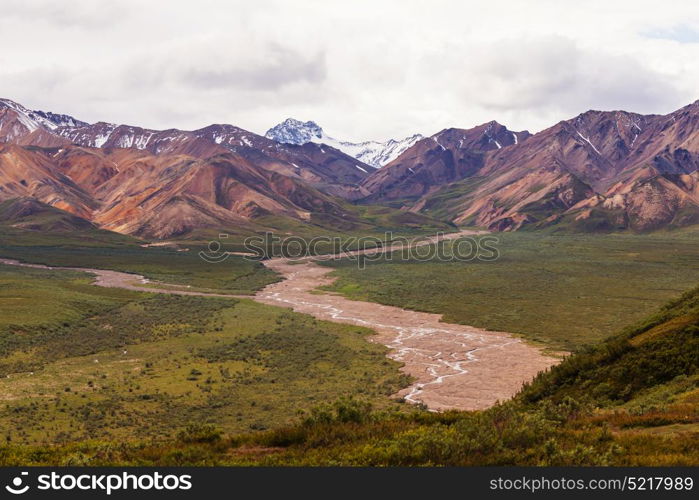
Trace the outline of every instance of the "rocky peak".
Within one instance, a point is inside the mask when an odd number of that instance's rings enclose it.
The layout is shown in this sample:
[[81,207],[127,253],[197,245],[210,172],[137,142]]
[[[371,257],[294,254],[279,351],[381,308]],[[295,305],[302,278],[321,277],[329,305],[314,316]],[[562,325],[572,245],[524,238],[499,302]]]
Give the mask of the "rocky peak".
[[270,129],[266,132],[265,137],[285,144],[302,145],[323,138],[323,131],[321,127],[312,121],[303,122],[292,118],[289,118],[281,123]]

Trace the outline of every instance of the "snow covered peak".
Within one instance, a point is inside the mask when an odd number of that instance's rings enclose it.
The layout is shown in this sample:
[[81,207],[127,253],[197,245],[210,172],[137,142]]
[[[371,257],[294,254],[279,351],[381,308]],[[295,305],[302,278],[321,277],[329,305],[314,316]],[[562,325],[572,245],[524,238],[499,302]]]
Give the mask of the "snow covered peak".
[[393,160],[423,137],[422,135],[418,134],[399,140],[391,139],[385,142],[375,141],[368,141],[357,143],[338,140],[326,134],[320,126],[312,121],[304,122],[290,118],[268,130],[265,137],[284,144],[303,145],[311,142],[325,144],[335,148],[375,168],[380,168]]
[[50,130],[54,130],[60,127],[74,127],[87,125],[88,124],[70,116],[40,111],[29,110],[20,104],[8,99],[0,98],[0,107],[9,108],[16,112],[19,120],[30,132],[42,127],[46,128]]
[[322,128],[312,121],[303,122],[292,118],[288,118],[283,122],[268,130],[264,136],[268,138],[284,144],[301,145],[311,142],[316,142],[324,137]]
[[384,166],[394,160],[401,154],[420,140],[424,138],[421,134],[415,134],[400,140],[390,139],[386,142],[370,141],[356,144],[348,143],[343,143],[337,148],[342,150],[346,153],[354,156],[361,161],[377,168]]
[[76,127],[87,126],[89,123],[76,119],[71,116],[63,114],[58,114],[50,112],[38,111],[34,111],[35,115],[53,124],[57,127]]

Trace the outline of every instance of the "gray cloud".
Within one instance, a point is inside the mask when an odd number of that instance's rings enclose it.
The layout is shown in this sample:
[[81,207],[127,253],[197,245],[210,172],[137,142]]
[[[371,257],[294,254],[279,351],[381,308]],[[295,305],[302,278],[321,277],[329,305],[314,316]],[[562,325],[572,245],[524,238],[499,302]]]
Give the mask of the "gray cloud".
[[470,61],[470,71],[480,74],[477,82],[482,91],[472,86],[473,80],[467,79],[464,86],[478,104],[495,111],[524,110],[535,113],[537,109],[555,109],[568,113],[575,113],[590,109],[628,109],[642,112],[662,109],[692,97],[676,86],[670,77],[646,67],[632,57],[602,53],[580,48],[572,39],[557,36],[526,39],[497,41],[487,46],[487,56]]
[[73,114],[84,120],[121,122],[156,128],[195,128],[214,122],[232,123],[259,133],[288,116],[317,120],[330,134],[351,139],[382,139],[420,132],[429,134],[447,126],[468,127],[494,119],[513,127],[537,130],[591,108],[665,113],[696,99],[699,76],[699,43],[690,43],[699,27],[699,4],[640,0],[593,0],[575,4],[547,0],[531,3],[503,0],[497,4],[440,0],[429,6],[419,0],[356,0],[349,9],[346,4],[318,0],[250,2],[246,0],[152,0],[72,1],[6,0],[0,20],[0,96],[12,98],[34,108]]
[[223,64],[208,64],[204,61],[197,63],[185,62],[183,68],[175,71],[175,76],[180,79],[182,83],[196,90],[224,89],[241,89],[263,91],[276,91],[286,86],[301,82],[319,84],[326,78],[325,54],[321,51],[311,57],[277,45],[270,45],[264,53],[260,54],[254,65],[249,66],[235,63]]
[[101,29],[105,24],[113,25],[122,21],[126,21],[132,11],[128,9],[118,9],[114,3],[85,0],[57,1],[49,0],[4,0],[2,4],[2,17],[0,21],[7,23],[22,22],[28,19],[47,24],[62,30],[77,27],[89,29]]

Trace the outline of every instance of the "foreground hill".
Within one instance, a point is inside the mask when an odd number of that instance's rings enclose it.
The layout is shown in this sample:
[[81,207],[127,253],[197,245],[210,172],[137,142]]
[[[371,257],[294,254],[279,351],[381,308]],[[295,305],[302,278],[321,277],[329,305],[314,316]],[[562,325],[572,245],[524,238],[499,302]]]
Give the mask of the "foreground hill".
[[642,115],[620,111],[589,111],[529,137],[523,133],[513,134],[496,122],[465,131],[446,131],[416,144],[393,162],[363,181],[363,187],[373,193],[366,199],[374,202],[387,202],[426,214],[447,218],[458,224],[485,226],[494,230],[510,230],[559,224],[581,230],[604,230],[629,229],[645,231],[667,227],[687,226],[699,222],[699,173],[699,101],[667,115]]

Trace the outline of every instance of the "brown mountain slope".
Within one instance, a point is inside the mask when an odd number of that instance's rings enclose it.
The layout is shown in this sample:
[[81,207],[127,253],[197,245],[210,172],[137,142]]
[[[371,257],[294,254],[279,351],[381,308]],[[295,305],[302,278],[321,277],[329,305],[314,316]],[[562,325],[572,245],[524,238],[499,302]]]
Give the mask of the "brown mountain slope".
[[342,216],[346,212],[338,202],[299,181],[274,172],[256,168],[244,158],[229,152],[203,160],[181,155],[151,155],[139,151],[136,158],[122,158],[119,162],[120,171],[96,190],[94,195],[103,205],[94,220],[102,227],[120,232],[159,237],[181,235],[194,229],[205,227],[250,225],[247,221],[271,214],[306,221],[314,211]]
[[149,237],[182,236],[203,228],[236,228],[249,232],[270,228],[255,222],[262,217],[275,218],[277,225],[289,218],[301,223],[315,217],[315,221],[335,221],[345,227],[366,226],[359,218],[359,211],[349,211],[343,199],[365,196],[358,185],[374,169],[330,147],[314,144],[300,146],[284,145],[231,125],[214,125],[194,131],[169,130],[161,131],[105,123],[87,124],[69,116],[30,110],[10,100],[0,98],[0,201],[30,197],[89,220],[106,229]]
[[[528,225],[545,226],[564,222],[582,230],[632,229],[641,231],[696,223],[699,215],[699,200],[696,195],[695,181],[699,158],[699,101],[668,115],[641,115],[619,111],[610,112],[590,111],[555,125],[517,144],[483,153],[478,167],[458,181],[443,183],[441,187],[428,192],[410,205],[412,210],[449,219],[460,224],[475,224],[497,230],[513,230]],[[404,156],[380,172],[383,178],[390,178],[426,162]],[[391,201],[391,197],[374,185],[380,174],[375,174],[363,184],[372,188],[375,199]]]
[[185,235],[194,230],[210,227],[245,229],[248,233],[262,228],[253,220],[270,214],[306,222],[315,213],[357,222],[356,216],[346,210],[342,201],[322,193],[300,180],[256,166],[240,155],[228,151],[205,159],[179,154],[153,154],[145,150],[120,148],[104,149],[78,147],[42,148],[5,145],[0,150],[0,201],[23,197],[31,197],[94,222],[100,227],[118,232],[157,238]]
[[301,146],[285,145],[231,125],[213,125],[193,131],[183,131],[175,129],[161,131],[144,129],[132,126],[99,123],[75,128],[61,127],[55,132],[77,145],[107,149],[130,148],[145,150],[157,155],[166,154],[185,155],[206,159],[219,154],[231,152],[262,168],[302,180],[323,191],[350,199],[363,196],[357,185],[375,169],[362,163],[338,150],[324,145],[308,144]]
[[300,146],[282,144],[232,125],[221,124],[190,131],[174,129],[158,130],[101,122],[89,124],[68,116],[29,110],[23,106],[8,99],[0,99],[0,142],[45,147],[64,147],[71,144],[90,148],[111,149],[135,149],[144,150],[156,155],[166,154],[184,155],[205,159],[224,153],[231,152],[245,158],[259,167],[299,179],[324,192],[349,199],[359,198],[368,194],[357,186],[360,182],[376,169],[361,162],[329,146],[312,143]]
[[99,205],[88,193],[71,179],[56,169],[54,163],[49,154],[29,150],[20,146],[7,144],[0,147],[0,201],[18,198],[30,197],[47,204],[69,212],[83,218],[91,218],[93,212]]
[[413,200],[435,191],[445,184],[476,175],[485,164],[485,153],[523,142],[531,135],[527,132],[513,132],[493,121],[468,130],[451,128],[419,141],[405,151],[395,160],[383,168],[375,172],[362,183],[362,188],[371,193],[365,200],[374,201]]
[[[388,221],[363,219],[363,210],[356,209],[343,200],[321,192],[302,180],[257,165],[241,155],[227,150],[220,154],[203,159],[181,154],[153,154],[146,150],[122,148],[91,148],[74,146],[47,148],[6,144],[0,147],[0,201],[22,198],[32,198],[90,221],[102,229],[149,238],[190,237],[220,231],[235,234],[248,234],[277,230],[288,231],[293,227],[314,226],[316,231],[369,231]],[[408,218],[393,217],[393,208],[384,216],[394,221],[403,220],[410,227],[427,224],[439,229],[447,226],[417,214],[405,214]]]

